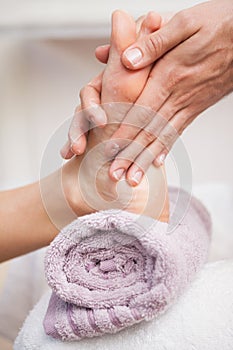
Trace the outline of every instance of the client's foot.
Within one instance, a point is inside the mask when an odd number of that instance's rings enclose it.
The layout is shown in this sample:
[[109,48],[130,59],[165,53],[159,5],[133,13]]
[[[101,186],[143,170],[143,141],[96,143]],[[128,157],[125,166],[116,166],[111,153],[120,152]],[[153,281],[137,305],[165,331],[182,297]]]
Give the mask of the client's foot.
[[[113,14],[112,23],[111,48],[108,63],[103,75],[102,86],[101,101],[107,113],[109,124],[102,129],[96,127],[89,133],[87,150],[83,156],[72,160],[67,166],[71,166],[78,167],[78,175],[79,191],[83,198],[85,210],[89,212],[104,209],[117,208],[126,210],[132,212],[144,214],[166,222],[169,216],[166,177],[164,167],[156,168],[152,165],[149,169],[140,185],[133,188],[129,185],[123,176],[120,182],[116,183],[111,180],[108,173],[111,161],[105,156],[105,144],[123,119],[125,114],[130,107],[130,103],[134,103],[144,87],[150,71],[150,67],[135,72],[129,71],[121,64],[121,55],[125,48],[134,42],[136,38],[136,26],[134,20],[128,15],[118,10]],[[141,27],[140,35],[144,35],[157,29],[160,24],[160,16],[150,13],[144,21]],[[76,201],[75,198],[72,207]]]

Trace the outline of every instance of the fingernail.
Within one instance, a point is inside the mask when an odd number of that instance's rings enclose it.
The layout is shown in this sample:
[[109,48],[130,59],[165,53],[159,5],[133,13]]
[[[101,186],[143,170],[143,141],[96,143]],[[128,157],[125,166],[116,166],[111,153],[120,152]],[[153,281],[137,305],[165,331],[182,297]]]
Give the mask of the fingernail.
[[115,179],[115,180],[119,181],[123,174],[125,170],[126,169],[120,168],[118,169],[113,172],[113,176]]
[[140,180],[141,181],[143,174],[144,173],[140,170],[136,172],[131,179],[131,181],[137,184],[139,184]]
[[141,50],[137,49],[139,48],[134,48],[132,49],[126,50],[126,52],[124,54],[128,61],[133,65],[134,65],[140,62],[142,58],[142,54]]
[[156,163],[157,161],[158,165],[161,165],[159,166],[163,165],[166,157],[166,154],[163,154],[159,155],[156,159]]

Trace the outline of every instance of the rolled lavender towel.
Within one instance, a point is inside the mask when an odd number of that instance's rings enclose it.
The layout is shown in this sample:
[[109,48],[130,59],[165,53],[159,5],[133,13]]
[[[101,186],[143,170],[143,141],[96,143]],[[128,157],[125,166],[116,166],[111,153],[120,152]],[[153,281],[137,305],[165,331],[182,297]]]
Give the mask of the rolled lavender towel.
[[[210,237],[210,218],[204,207],[196,199],[192,198],[189,204],[189,208],[172,233],[168,234],[168,224],[157,221],[151,218],[129,213],[124,211],[108,210],[85,216],[78,219],[62,230],[51,244],[47,252],[45,262],[45,269],[48,283],[53,291],[44,320],[44,328],[46,333],[55,338],[65,340],[79,340],[83,338],[98,336],[107,333],[115,333],[125,328],[145,320],[149,320],[165,311],[183,291],[187,284],[206,261]],[[170,199],[171,211],[179,212],[176,207],[179,190],[171,189],[169,195]],[[188,202],[189,196],[184,192],[180,192],[180,204]]]

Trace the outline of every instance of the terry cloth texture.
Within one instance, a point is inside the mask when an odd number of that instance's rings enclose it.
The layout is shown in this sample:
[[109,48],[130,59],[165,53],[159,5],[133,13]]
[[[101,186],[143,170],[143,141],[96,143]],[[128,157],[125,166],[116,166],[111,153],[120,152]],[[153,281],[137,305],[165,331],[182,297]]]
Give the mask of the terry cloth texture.
[[[53,291],[44,320],[44,328],[47,334],[55,338],[65,340],[79,340],[83,338],[98,336],[108,333],[115,333],[125,328],[145,320],[150,320],[164,312],[168,307],[172,305],[207,259],[211,228],[209,216],[202,204],[193,197],[185,214],[172,232],[168,233],[169,225],[155,220],[151,218],[117,210],[108,210],[85,216],[78,219],[62,230],[49,247],[45,261],[45,266],[47,281]],[[171,210],[176,210],[176,205],[178,190],[172,188],[169,193]],[[188,202],[189,196],[182,190],[180,203]]]

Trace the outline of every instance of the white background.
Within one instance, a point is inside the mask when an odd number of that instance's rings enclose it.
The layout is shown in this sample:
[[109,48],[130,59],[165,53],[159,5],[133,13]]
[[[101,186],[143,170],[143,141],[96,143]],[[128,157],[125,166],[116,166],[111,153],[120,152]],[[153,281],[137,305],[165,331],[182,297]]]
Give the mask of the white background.
[[[72,116],[73,111],[79,100],[78,96],[80,88],[88,82],[102,67],[94,57],[94,50],[97,45],[107,42],[110,26],[110,13],[118,7],[131,12],[135,17],[152,9],[160,11],[172,11],[191,6],[199,1],[83,1],[49,1],[0,1],[1,10],[0,15],[0,154],[1,163],[0,184],[1,189],[17,186],[36,180],[39,176],[40,163],[43,151],[52,133],[65,119]],[[233,96],[231,95],[201,115],[184,134],[183,139],[189,154],[193,171],[193,185],[209,183],[232,183],[233,175],[233,159],[232,155],[233,145],[233,120],[232,116]],[[168,175],[170,183],[177,182],[177,175],[171,163],[168,162]]]

